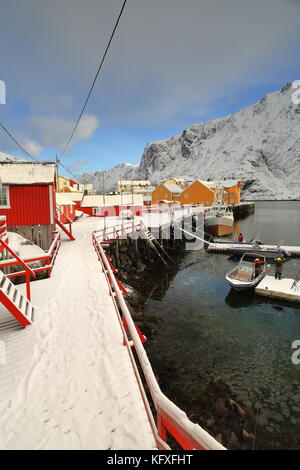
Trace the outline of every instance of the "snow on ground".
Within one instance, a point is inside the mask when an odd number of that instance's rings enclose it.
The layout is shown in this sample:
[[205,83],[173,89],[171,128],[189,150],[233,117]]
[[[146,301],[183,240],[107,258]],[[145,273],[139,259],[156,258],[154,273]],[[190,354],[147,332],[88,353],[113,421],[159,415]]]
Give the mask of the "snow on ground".
[[19,328],[14,321],[4,324],[11,317],[2,310],[0,314],[0,341],[5,341],[6,365],[0,364],[0,449],[154,449],[155,444],[127,351],[122,342],[122,334],[105,279],[92,246],[91,233],[99,223],[99,219],[82,219],[73,225],[76,241],[71,242],[63,235],[63,240],[51,278],[31,283],[32,301],[36,308],[35,323],[24,330]]
[[9,246],[23,259],[37,257],[45,255],[45,252],[38,246],[34,244],[30,241],[18,234],[13,232],[8,232],[9,240]]

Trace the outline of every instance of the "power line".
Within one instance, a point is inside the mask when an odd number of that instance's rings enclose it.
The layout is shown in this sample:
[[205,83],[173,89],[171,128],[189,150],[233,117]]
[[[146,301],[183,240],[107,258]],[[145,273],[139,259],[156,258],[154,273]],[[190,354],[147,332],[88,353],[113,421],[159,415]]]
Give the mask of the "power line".
[[[5,132],[13,141],[26,155],[32,159],[37,162],[39,162],[39,161],[23,148],[19,143],[14,137],[2,123],[0,121],[0,126]],[[76,180],[76,178],[74,174],[60,162],[59,161],[59,165],[66,171]]]
[[108,43],[101,61],[91,86],[86,99],[83,106],[70,137],[67,142],[63,150],[60,155],[60,157],[65,153],[75,133],[87,104],[94,87],[100,72],[105,59],[109,49],[116,30],[117,28],[125,7],[127,0],[124,0],[122,7],[119,14],[113,30]]
[[59,161],[59,165],[72,176],[75,180],[76,182],[77,178],[67,167],[66,167]]
[[22,147],[19,143],[7,129],[0,121],[0,126],[5,132],[15,143],[26,155],[35,161],[38,162],[38,160],[34,157]]

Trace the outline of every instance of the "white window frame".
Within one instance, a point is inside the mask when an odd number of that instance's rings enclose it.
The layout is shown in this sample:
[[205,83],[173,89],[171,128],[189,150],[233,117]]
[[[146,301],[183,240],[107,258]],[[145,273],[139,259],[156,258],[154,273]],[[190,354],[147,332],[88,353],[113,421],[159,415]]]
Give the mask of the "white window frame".
[[93,210],[93,215],[101,215],[101,207],[94,207]]
[[10,208],[10,195],[9,186],[5,185],[4,186],[3,184],[2,189],[6,189],[6,197],[7,203],[6,205],[2,205],[0,202],[0,208],[3,209]]

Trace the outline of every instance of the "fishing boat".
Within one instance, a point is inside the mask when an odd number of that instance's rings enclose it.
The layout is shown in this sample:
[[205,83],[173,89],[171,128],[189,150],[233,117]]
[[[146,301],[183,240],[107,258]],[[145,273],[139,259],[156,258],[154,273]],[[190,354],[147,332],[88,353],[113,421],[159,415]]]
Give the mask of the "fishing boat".
[[244,290],[253,288],[265,277],[266,273],[266,258],[263,256],[257,256],[250,253],[245,253],[239,263],[238,266],[226,274],[226,280],[233,289],[238,290]]
[[217,192],[213,207],[209,209],[205,212],[205,222],[207,231],[213,235],[220,236],[225,236],[231,234],[233,231],[234,218],[233,213],[226,204],[223,199],[223,188],[219,188]]

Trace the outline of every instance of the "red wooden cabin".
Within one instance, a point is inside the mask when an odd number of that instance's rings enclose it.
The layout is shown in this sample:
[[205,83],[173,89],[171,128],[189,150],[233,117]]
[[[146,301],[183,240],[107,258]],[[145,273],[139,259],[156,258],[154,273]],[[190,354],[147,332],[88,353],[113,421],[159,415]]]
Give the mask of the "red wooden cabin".
[[49,162],[0,162],[0,177],[1,181],[0,190],[0,215],[5,215],[7,223],[7,230],[16,232],[38,245],[47,251],[51,244],[55,227],[55,217],[56,201],[55,194],[56,168],[55,163]]

